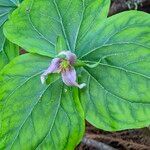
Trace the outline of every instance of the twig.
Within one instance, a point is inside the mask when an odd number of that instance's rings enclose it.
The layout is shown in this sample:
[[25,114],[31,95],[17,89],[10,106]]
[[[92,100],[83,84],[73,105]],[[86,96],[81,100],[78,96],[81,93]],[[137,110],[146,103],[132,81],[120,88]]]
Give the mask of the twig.
[[101,142],[99,142],[95,140],[85,137],[84,137],[82,141],[82,143],[88,146],[90,146],[97,149],[98,150],[116,150],[116,149],[112,147]]
[[86,134],[86,137],[89,138],[89,137],[93,139],[97,139],[102,141],[106,141],[110,143],[113,142],[118,142],[116,143],[126,146],[124,147],[129,147],[133,149],[134,148],[140,150],[146,149],[145,150],[147,149],[148,150],[148,146],[147,145],[143,145],[141,144],[135,143],[132,141],[126,141],[118,137],[115,138],[114,136],[112,140],[112,137],[108,137],[107,135],[103,135],[91,134]]

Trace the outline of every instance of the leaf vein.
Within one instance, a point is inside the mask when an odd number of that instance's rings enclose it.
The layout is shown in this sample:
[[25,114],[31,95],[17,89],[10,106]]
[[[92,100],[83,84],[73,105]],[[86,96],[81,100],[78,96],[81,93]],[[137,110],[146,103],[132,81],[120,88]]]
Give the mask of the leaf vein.
[[120,97],[117,95],[109,91],[107,91],[109,90],[105,88],[93,75],[85,68],[83,69],[95,80],[98,84],[99,85],[105,90],[103,91],[106,91],[113,96],[121,100],[131,103],[137,104],[150,105],[150,103],[144,102],[134,102],[129,100],[122,97]]
[[13,141],[10,149],[11,149],[15,142],[15,141],[18,137],[21,130],[25,124],[27,120],[32,113],[36,106],[43,96],[46,91],[47,91],[50,86],[51,85],[57,81],[58,80],[60,79],[57,79],[52,82],[50,83],[52,84],[49,84],[39,97],[38,99],[32,108],[31,111],[30,111],[22,124],[19,129],[18,132]]
[[51,41],[46,38],[35,26],[32,21],[30,15],[31,11],[33,6],[34,0],[33,0],[31,4],[29,12],[27,12],[28,19],[30,24],[31,24],[31,26],[34,30],[35,31],[42,37],[40,38],[42,38],[48,42],[53,46],[55,46],[55,44]]
[[57,117],[59,110],[61,102],[62,94],[62,89],[59,97],[58,103],[54,117],[54,118],[50,127],[49,131],[39,144],[37,145],[36,149],[40,147],[40,145],[42,145],[44,141],[48,136],[52,130],[55,122],[55,118]]
[[61,17],[60,11],[57,4],[55,0],[53,0],[53,2],[56,8],[58,15],[60,19],[60,23],[62,28],[63,33],[67,43],[68,49],[71,50],[71,48],[68,40],[67,37],[65,29],[63,22],[62,15]]

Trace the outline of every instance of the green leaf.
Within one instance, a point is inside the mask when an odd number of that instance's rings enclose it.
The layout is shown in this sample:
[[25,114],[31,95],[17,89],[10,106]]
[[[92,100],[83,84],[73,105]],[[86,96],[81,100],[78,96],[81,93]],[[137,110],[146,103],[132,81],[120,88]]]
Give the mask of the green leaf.
[[0,52],[2,52],[5,42],[5,38],[3,34],[3,26],[0,26]]
[[4,50],[4,51],[7,56],[8,61],[10,61],[14,59],[15,57],[19,55],[19,47],[16,45],[12,43],[6,39],[5,41]]
[[8,60],[6,55],[4,51],[2,51],[4,46],[5,40],[5,38],[2,32],[2,25],[0,28],[0,71],[5,65],[6,64],[8,63]]
[[8,15],[18,6],[16,6],[17,2],[13,0],[1,0],[0,3],[0,53],[3,49],[3,47],[5,40],[5,38],[3,34],[3,25],[6,21],[8,19]]
[[6,24],[4,30],[6,36],[10,40],[30,52],[36,53],[48,56],[54,56],[56,53],[55,48],[55,44],[58,36],[63,36],[66,41],[67,47],[68,50],[75,51],[77,43],[80,42],[80,38],[84,35],[85,36],[89,31],[93,27],[98,23],[98,24],[102,23],[98,20],[106,19],[109,6],[110,0],[74,0],[76,1],[70,0],[42,0],[38,1],[30,0],[25,0],[22,4],[13,14],[10,19]]
[[[90,30],[90,31],[80,42],[77,46],[79,50],[77,52],[78,57],[83,60],[95,61],[99,61],[101,59],[108,57],[112,55],[125,54],[127,54],[135,52],[135,53],[141,49],[146,48],[144,49],[150,50],[150,41],[149,43],[150,35],[150,15],[143,12],[135,11],[127,11],[129,12],[124,12],[113,16],[108,18],[102,25],[98,25],[94,28]],[[127,59],[126,60],[128,61],[128,57],[126,57]]]
[[8,42],[4,36],[3,31],[3,25],[8,18],[9,14],[16,8],[19,3],[19,1],[15,0],[1,0],[0,3],[0,70],[11,60],[18,55],[18,48],[19,50],[18,46],[15,45],[10,42]]
[[17,56],[19,55],[19,47],[16,45],[12,43],[5,39],[5,43],[3,49],[2,53],[1,51],[0,54],[0,70],[13,59]]
[[[3,9],[7,9],[7,8],[12,7],[13,9],[13,7],[17,7],[20,3],[21,2],[24,0],[1,0],[0,3],[0,7],[1,5]],[[6,8],[4,7],[8,7]]]
[[58,36],[57,38],[56,45],[55,49],[57,53],[60,53],[62,51],[67,50],[67,46],[65,40],[62,36]]
[[81,101],[87,116],[87,120],[94,125],[99,128],[110,131],[127,129],[132,128],[139,128],[144,127],[150,125],[150,92],[150,41],[149,43],[150,36],[150,15],[139,12],[134,11],[130,12],[127,12],[116,15],[107,19],[107,22],[95,33],[92,34],[97,34],[101,33],[102,37],[98,39],[98,37],[92,40],[87,37],[84,40],[88,39],[92,44],[84,51],[85,45],[80,49],[83,50],[79,52],[82,59],[93,63],[100,60],[101,62],[98,66],[92,69],[86,68],[82,69],[82,78],[80,82],[88,82],[86,91],[81,93]]
[[0,53],[0,71],[8,62],[8,60],[6,55],[3,51],[1,52]]
[[1,118],[0,139],[0,149],[20,149],[24,150],[33,149],[59,149],[72,150],[78,144],[81,139],[83,135],[84,129],[84,117],[82,108],[78,98],[78,92],[76,88],[72,88],[66,87],[58,76],[51,76],[52,80],[48,85],[42,85],[40,81],[40,75],[42,74],[43,70],[47,68],[50,61],[50,59],[46,57],[36,56],[38,55],[25,54],[15,59],[10,63],[1,71],[0,80],[0,114]]

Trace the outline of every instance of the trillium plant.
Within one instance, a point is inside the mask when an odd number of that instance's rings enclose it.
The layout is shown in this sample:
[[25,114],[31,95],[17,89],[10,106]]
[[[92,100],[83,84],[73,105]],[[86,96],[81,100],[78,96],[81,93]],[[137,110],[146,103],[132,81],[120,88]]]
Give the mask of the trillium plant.
[[[109,17],[108,13],[110,5],[110,0],[24,0],[22,3],[18,0],[0,0],[0,84],[0,149],[15,150],[32,150],[36,149],[41,150],[73,150],[80,142],[84,136],[85,128],[85,120],[100,129],[108,131],[116,131],[129,129],[146,127],[150,125],[150,15],[146,13],[138,11],[128,11]],[[18,47],[25,49],[28,53],[18,56]]]

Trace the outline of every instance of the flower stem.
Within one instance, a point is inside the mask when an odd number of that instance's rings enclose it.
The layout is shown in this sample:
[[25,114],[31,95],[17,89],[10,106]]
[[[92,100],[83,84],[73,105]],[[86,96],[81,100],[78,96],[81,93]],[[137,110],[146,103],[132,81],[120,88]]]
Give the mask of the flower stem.
[[80,60],[76,60],[76,61],[74,65],[76,67],[81,67],[86,66],[86,63]]

